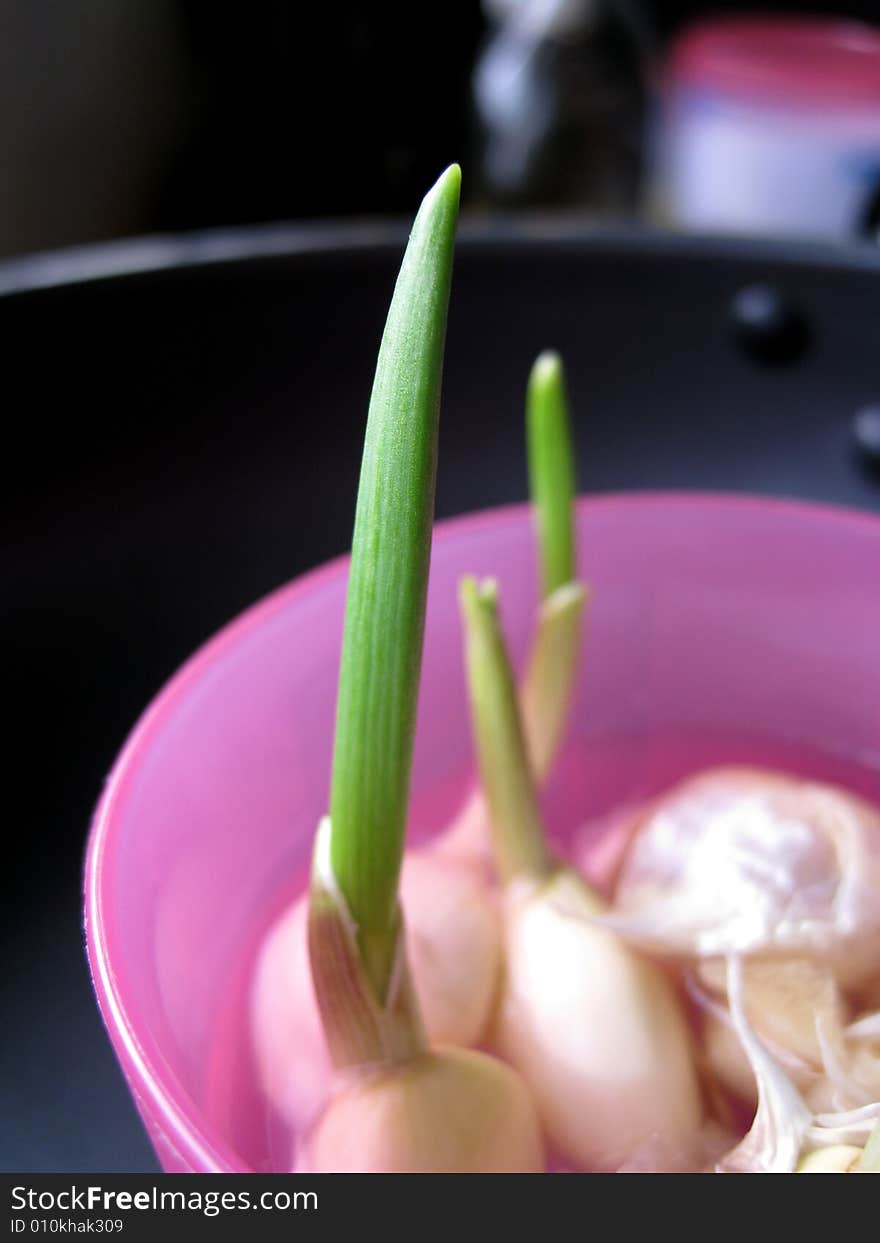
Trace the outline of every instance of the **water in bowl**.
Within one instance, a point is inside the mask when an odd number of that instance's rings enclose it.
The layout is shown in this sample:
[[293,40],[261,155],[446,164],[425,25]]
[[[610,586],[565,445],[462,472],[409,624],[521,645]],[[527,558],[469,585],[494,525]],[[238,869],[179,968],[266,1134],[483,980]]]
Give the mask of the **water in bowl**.
[[[581,859],[597,846],[616,808],[635,806],[693,772],[720,764],[744,764],[780,769],[844,787],[880,805],[880,753],[853,758],[828,749],[818,750],[793,739],[764,738],[757,734],[703,733],[644,735],[591,740],[588,750],[574,745],[563,751],[548,784],[543,798],[546,819],[558,850]],[[256,957],[267,931],[282,910],[304,891],[307,872],[300,861],[256,922],[249,943],[242,946],[238,967],[231,979],[217,1017],[212,1053],[206,1063],[203,1106],[209,1128],[220,1130],[248,1168],[261,1172],[290,1170],[295,1141],[291,1130],[261,1093],[254,1064],[248,1002]],[[416,843],[426,842],[447,823],[471,786],[472,774],[462,773],[440,786],[420,791],[413,800],[411,840]]]

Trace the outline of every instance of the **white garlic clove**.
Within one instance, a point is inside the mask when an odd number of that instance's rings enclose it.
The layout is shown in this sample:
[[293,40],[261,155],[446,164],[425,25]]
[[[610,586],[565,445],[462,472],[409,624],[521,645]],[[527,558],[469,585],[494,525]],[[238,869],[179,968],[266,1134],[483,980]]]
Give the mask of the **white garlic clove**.
[[[808,1090],[823,1074],[823,1047],[818,1028],[834,1040],[841,1039],[845,1013],[843,998],[829,968],[805,958],[747,958],[742,961],[742,981],[745,1010],[751,1025],[800,1090]],[[695,976],[717,1002],[706,1016],[704,1035],[710,1066],[721,1082],[743,1100],[756,1101],[755,1079],[726,1008],[726,969],[723,959],[707,959],[696,964]]]
[[343,1082],[297,1157],[297,1169],[303,1172],[376,1173],[527,1173],[544,1171],[543,1143],[532,1099],[516,1073],[495,1059],[473,1051],[438,1050],[403,1064],[367,1071]]
[[835,1145],[827,1148],[815,1150],[802,1158],[797,1167],[797,1173],[849,1173],[861,1158],[863,1149],[850,1145]]
[[505,899],[506,970],[495,1032],[496,1048],[519,1070],[532,1092],[551,1144],[579,1168],[613,1170],[624,1164],[650,1137],[658,1135],[673,1148],[688,1147],[701,1128],[702,1102],[693,1062],[690,1033],[670,978],[593,920],[602,907],[575,872],[564,869],[542,884],[520,881],[511,885]]
[[[497,994],[501,957],[501,931],[494,898],[479,869],[425,851],[408,854],[403,865],[401,888],[411,974],[430,1042],[472,1046],[483,1039]],[[313,987],[307,941],[307,900],[303,898],[290,905],[270,930],[257,961],[251,1000],[251,1027],[259,1078],[266,1097],[291,1127],[307,1124],[326,1097],[332,1071]]]
[[736,953],[805,955],[828,964],[843,987],[874,978],[880,968],[880,812],[848,792],[778,773],[732,768],[707,771],[687,780],[655,801],[641,818],[619,877],[614,912],[607,922],[632,940],[664,954],[707,957]]
[[755,1077],[757,1089],[757,1110],[750,1129],[746,1135],[715,1167],[719,1173],[789,1173],[795,1170],[812,1121],[812,1114],[794,1085],[766,1048],[753,1029],[746,1014],[742,977],[742,965],[738,957],[730,956],[727,965],[727,989],[732,1020]]
[[264,1094],[275,1110],[293,1128],[308,1126],[327,1096],[333,1074],[312,982],[307,936],[308,902],[303,897],[288,907],[270,929],[257,960],[251,997],[251,1028],[256,1066]]
[[432,1044],[476,1045],[483,1039],[497,994],[501,962],[501,926],[492,893],[478,871],[456,861],[436,858],[431,851],[413,852],[405,857],[401,880],[401,898],[406,922],[408,955],[414,984],[427,1033]]

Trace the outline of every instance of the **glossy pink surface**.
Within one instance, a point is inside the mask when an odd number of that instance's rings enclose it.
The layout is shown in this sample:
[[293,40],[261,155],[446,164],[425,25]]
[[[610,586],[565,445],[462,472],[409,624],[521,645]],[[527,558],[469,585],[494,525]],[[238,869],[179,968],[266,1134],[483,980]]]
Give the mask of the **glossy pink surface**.
[[[219,633],[186,664],[148,709],[122,750],[95,815],[86,862],[86,926],[89,959],[102,1015],[155,1149],[168,1172],[282,1168],[290,1145],[253,1083],[246,1015],[248,979],[255,950],[268,924],[301,882],[314,828],[326,805],[347,562],[341,559],[276,592]],[[581,501],[578,512],[581,571],[593,587],[587,644],[568,741],[547,787],[544,807],[559,841],[583,858],[600,830],[597,826],[619,803],[635,803],[695,768],[728,760],[776,765],[845,784],[880,802],[880,521],[866,515],[800,504],[723,496],[634,494]],[[462,667],[456,584],[463,572],[499,578],[503,615],[516,659],[523,658],[536,601],[531,524],[527,507],[515,507],[442,523],[436,528],[413,785],[412,828],[415,838],[435,832],[448,821],[472,779],[471,742]]]

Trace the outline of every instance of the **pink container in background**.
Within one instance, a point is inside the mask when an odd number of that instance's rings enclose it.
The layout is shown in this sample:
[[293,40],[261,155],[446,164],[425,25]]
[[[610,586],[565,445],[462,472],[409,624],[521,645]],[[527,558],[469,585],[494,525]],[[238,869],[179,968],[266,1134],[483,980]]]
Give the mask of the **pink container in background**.
[[869,228],[880,192],[880,30],[831,18],[737,17],[705,20],[685,30],[671,48],[663,80],[661,106],[655,127],[653,195],[658,211],[672,223],[689,228],[819,237],[852,237]]
[[[314,828],[326,805],[347,563],[341,559],[276,592],[221,631],[185,665],[148,709],[126,744],[108,780],[94,820],[85,867],[87,949],[101,1012],[144,1123],[167,1172],[285,1169],[292,1141],[255,1087],[247,1022],[249,975],[260,937],[303,880]],[[727,760],[776,765],[844,784],[880,803],[880,520],[857,513],[792,503],[720,496],[637,494],[581,501],[578,512],[581,571],[593,586],[586,651],[568,741],[545,792],[548,818],[563,844],[590,836],[589,826],[621,804],[638,802],[694,768]],[[531,516],[524,505],[440,523],[435,536],[413,784],[411,829],[419,839],[443,828],[469,787],[473,772],[456,587],[461,573],[499,577],[504,619],[517,660],[524,654],[536,603]]]

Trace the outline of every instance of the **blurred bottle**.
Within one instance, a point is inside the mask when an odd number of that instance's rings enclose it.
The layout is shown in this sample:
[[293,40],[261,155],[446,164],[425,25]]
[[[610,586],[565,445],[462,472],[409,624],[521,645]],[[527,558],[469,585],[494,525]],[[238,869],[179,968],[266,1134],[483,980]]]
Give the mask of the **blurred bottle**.
[[538,206],[579,205],[603,214],[630,211],[637,203],[640,182],[643,120],[645,115],[647,70],[653,43],[642,9],[626,0],[483,0],[483,9],[494,28],[475,66],[473,90],[482,148],[481,170],[484,195],[497,204]]
[[670,223],[690,228],[821,237],[850,236],[876,229],[880,183],[880,32],[864,25],[827,18],[742,18],[704,20],[685,31],[673,44],[663,76],[662,100],[655,129],[652,200],[657,214]]

